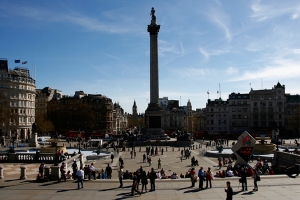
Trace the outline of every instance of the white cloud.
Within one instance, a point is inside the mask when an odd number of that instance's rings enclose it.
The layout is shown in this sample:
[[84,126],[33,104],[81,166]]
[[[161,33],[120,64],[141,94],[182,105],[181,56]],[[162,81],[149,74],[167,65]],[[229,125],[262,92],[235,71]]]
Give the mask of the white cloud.
[[289,1],[281,1],[268,4],[270,5],[264,4],[263,4],[259,1],[255,1],[251,6],[252,11],[253,9],[253,14],[250,16],[257,21],[263,21],[278,17],[284,15],[290,15],[291,20],[292,19],[296,19],[299,17],[300,9],[300,5],[298,0],[298,6],[289,3]]
[[206,14],[209,20],[211,21],[217,26],[221,29],[223,30],[225,37],[228,41],[231,41],[232,37],[229,27],[230,22],[229,15],[225,13],[220,9],[212,8]]
[[238,73],[238,69],[231,67],[230,67],[226,69],[226,73],[229,75],[230,75]]
[[204,69],[188,68],[183,68],[185,69],[179,68],[181,69],[172,69],[172,72],[174,72],[180,76],[183,77],[191,77],[200,76],[204,76],[210,73],[210,70],[208,69]]
[[200,53],[204,56],[206,60],[209,60],[210,56],[204,49],[200,47],[199,50]]
[[273,65],[270,65],[265,67],[258,70],[247,71],[243,72],[243,74],[229,80],[229,82],[239,81],[250,80],[264,79],[265,80],[275,80],[273,81],[288,79],[299,78],[300,76],[300,66],[298,62],[296,62],[288,60],[276,60]]

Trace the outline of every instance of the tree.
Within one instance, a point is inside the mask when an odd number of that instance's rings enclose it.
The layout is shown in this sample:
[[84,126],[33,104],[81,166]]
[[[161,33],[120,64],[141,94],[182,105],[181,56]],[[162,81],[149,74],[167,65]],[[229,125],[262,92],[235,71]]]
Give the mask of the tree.
[[51,120],[47,119],[44,115],[37,115],[35,119],[37,121],[35,121],[37,125],[37,129],[38,133],[42,133],[42,134],[46,132],[54,132],[55,130],[54,131],[54,126]]

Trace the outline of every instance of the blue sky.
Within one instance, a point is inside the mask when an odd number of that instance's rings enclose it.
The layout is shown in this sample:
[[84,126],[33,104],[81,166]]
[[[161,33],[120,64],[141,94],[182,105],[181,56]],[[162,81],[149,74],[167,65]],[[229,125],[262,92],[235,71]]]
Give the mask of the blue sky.
[[28,65],[22,66],[30,68],[39,88],[49,87],[61,90],[66,95],[73,95],[75,91],[83,90],[85,93],[105,95],[121,105],[125,111],[131,113],[134,99],[137,104],[139,113],[144,112],[150,99],[149,62],[149,34],[146,27],[151,22],[150,11],[152,6],[156,9],[157,24],[162,25],[158,36],[159,56],[159,71],[160,97],[181,100],[181,105],[185,105],[190,98],[193,109],[205,107],[208,98],[207,91],[211,100],[217,98],[220,83],[222,99],[226,99],[231,92],[249,93],[250,86],[256,90],[264,88],[269,89],[279,81],[286,86],[286,93],[300,94],[300,0],[283,1],[279,0],[267,1],[226,0],[221,1],[187,0],[154,0],[150,1],[132,0],[123,1],[119,0],[110,1],[94,0],[53,0],[49,1],[31,0],[1,0],[0,13],[0,57],[8,59],[10,68],[15,68],[14,60],[28,61]]

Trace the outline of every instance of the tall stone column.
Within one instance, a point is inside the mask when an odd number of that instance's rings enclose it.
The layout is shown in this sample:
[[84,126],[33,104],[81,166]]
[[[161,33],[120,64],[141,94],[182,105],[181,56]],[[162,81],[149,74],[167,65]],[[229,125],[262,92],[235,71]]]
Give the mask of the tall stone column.
[[147,135],[152,135],[156,138],[165,133],[162,129],[162,118],[163,110],[159,104],[159,79],[158,56],[158,34],[161,26],[156,24],[156,19],[155,12],[154,8],[152,8],[151,13],[152,18],[147,30],[149,32],[150,38],[150,103],[149,103],[146,111],[145,112],[146,118],[145,116],[146,121],[145,121],[147,128]]
[[153,7],[151,11],[152,15],[152,18],[151,23],[148,27],[148,31],[150,35],[150,103],[147,108],[152,107],[158,107],[159,109],[159,79],[158,60],[158,33],[160,29],[160,25],[156,25],[156,20],[155,11]]

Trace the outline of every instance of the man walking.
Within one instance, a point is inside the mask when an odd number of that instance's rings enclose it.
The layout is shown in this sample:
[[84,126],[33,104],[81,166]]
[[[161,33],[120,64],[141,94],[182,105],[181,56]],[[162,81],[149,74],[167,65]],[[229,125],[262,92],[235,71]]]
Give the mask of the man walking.
[[155,180],[157,177],[156,173],[152,167],[151,170],[149,177],[151,185],[151,190],[149,191],[155,191]]
[[79,169],[76,173],[77,178],[78,180],[77,181],[78,185],[78,189],[80,189],[80,185],[81,183],[81,188],[83,188],[83,183],[84,175],[84,171],[82,167],[81,169]]
[[123,166],[120,166],[120,168],[118,172],[118,175],[120,184],[119,188],[122,188],[123,186]]
[[244,166],[241,170],[241,177],[242,187],[242,191],[245,191],[243,190],[247,191],[247,173],[245,169],[244,170]]
[[109,164],[108,164],[106,168],[107,179],[111,179],[112,169]]
[[203,187],[204,178],[205,174],[202,166],[201,166],[198,172],[199,182],[199,189],[201,190],[205,189]]
[[227,183],[227,188],[225,188],[225,191],[227,194],[226,200],[232,200],[233,196],[232,198],[233,194],[233,191],[231,185],[230,187],[230,183],[228,180],[227,182],[226,185]]
[[159,157],[158,162],[158,169],[162,168],[161,167],[161,159]]

